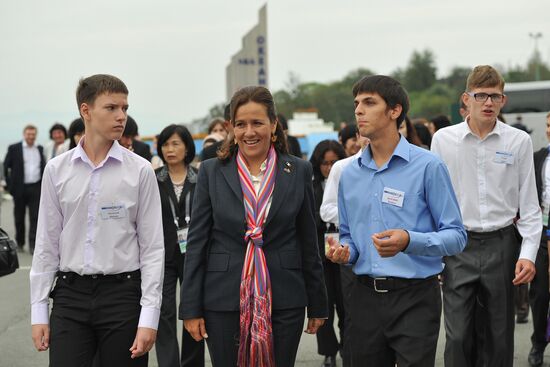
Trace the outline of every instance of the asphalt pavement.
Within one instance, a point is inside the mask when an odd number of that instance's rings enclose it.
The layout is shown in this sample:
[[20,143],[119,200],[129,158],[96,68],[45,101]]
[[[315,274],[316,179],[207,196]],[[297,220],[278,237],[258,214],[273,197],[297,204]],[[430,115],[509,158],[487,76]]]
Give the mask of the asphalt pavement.
[[[30,334],[29,273],[32,257],[28,252],[19,253],[20,269],[13,274],[0,278],[0,345],[2,349],[0,356],[0,367],[29,367],[48,366],[48,352],[38,352],[34,349]],[[527,355],[531,347],[530,338],[532,328],[530,316],[529,323],[516,325],[515,338],[515,355],[514,366],[528,366]],[[315,336],[304,334],[300,344],[296,366],[307,367],[321,366],[323,358],[316,353],[316,341]],[[0,226],[12,236],[14,235],[14,230],[11,201],[2,201],[0,208]],[[443,366],[443,350],[445,338],[442,319],[437,351],[436,366]],[[156,367],[157,363],[154,348],[150,354],[149,366]],[[545,366],[550,366],[550,347],[545,355]],[[207,352],[207,366],[211,366],[210,359]],[[178,326],[181,331],[182,323],[178,321]],[[341,366],[341,360],[338,360],[338,366]]]

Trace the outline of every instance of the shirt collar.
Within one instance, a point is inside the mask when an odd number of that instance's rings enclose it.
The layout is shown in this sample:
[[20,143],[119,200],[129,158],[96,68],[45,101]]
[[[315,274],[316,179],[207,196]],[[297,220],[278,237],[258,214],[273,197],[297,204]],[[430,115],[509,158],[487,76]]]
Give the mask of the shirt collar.
[[[462,140],[467,136],[470,135],[480,138],[477,135],[472,132],[468,123],[470,116],[467,116],[465,121],[462,122],[460,128],[460,136]],[[494,134],[494,135],[498,135],[500,136],[502,132],[502,126],[503,122],[502,122],[497,119],[496,123],[493,129],[487,136],[487,137]]]
[[[122,148],[119,143],[115,140],[112,145],[108,152],[106,157],[102,163],[107,161],[110,157],[111,158],[115,159],[121,162],[123,161],[123,153]],[[72,155],[71,160],[80,159],[86,162],[91,163],[91,162],[86,153],[83,147],[85,140],[85,136],[83,136],[74,150]],[[98,165],[99,166],[102,164]]]
[[[394,150],[392,155],[388,161],[381,169],[385,167],[392,161],[393,157],[399,157],[403,159],[408,162],[410,161],[410,144],[405,137],[400,134],[400,139],[398,144]],[[374,162],[372,156],[370,145],[368,145],[361,154],[358,160],[359,167],[364,166],[378,170],[379,169]]]
[[22,143],[23,148],[31,148],[31,149],[36,147],[36,144],[32,146],[30,146],[27,144],[25,140],[23,140]]

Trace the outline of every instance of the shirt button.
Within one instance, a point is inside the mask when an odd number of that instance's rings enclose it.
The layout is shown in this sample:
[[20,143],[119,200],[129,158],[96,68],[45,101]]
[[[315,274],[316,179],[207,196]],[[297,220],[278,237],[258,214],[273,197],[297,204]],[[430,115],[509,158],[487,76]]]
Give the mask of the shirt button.
[[378,266],[378,264],[374,264],[374,267],[377,268]]

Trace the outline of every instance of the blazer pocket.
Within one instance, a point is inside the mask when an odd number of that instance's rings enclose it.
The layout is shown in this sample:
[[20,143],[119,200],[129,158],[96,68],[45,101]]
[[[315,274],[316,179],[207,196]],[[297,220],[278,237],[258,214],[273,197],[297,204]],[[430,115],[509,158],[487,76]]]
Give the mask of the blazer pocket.
[[221,253],[210,253],[209,256],[208,260],[207,271],[216,272],[224,272],[228,271],[229,265],[229,260],[230,256],[229,254]]
[[289,269],[301,269],[302,267],[301,262],[301,258],[299,252],[294,250],[289,250],[291,251],[280,251],[279,254],[281,265],[282,268]]

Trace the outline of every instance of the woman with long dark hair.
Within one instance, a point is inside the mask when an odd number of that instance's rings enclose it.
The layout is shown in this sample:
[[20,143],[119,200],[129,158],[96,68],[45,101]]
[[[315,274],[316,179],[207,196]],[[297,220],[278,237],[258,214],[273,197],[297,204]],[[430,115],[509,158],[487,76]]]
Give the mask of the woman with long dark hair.
[[[323,198],[325,184],[333,165],[339,160],[346,158],[346,153],[342,145],[334,140],[323,140],[315,147],[310,159],[313,169],[313,186],[315,201],[315,214],[318,243],[321,256],[324,260],[323,264],[324,266],[325,284],[327,289],[329,312],[329,316],[325,323],[317,332],[317,337],[318,353],[326,357],[323,366],[330,367],[336,367],[336,354],[342,349],[344,338],[344,324],[345,314],[341,281],[340,274],[340,265],[332,262],[325,258],[325,236],[335,235],[337,233],[334,224],[323,222],[320,216],[320,208]],[[335,309],[338,315],[339,341],[333,326]]]
[[273,97],[265,87],[246,87],[237,91],[231,101],[230,113],[233,132],[223,146],[218,158],[203,162],[199,174],[189,235],[181,299],[180,318],[184,319],[184,326],[197,341],[206,338],[213,366],[293,366],[302,332],[306,306],[308,319],[306,333],[315,333],[328,315],[322,264],[319,254],[315,227],[311,164],[288,154],[284,134],[277,120]]

